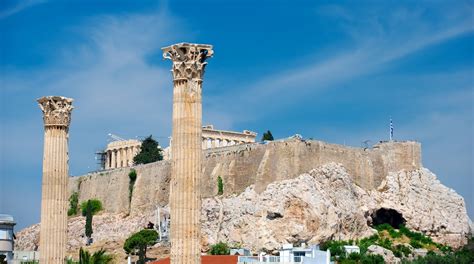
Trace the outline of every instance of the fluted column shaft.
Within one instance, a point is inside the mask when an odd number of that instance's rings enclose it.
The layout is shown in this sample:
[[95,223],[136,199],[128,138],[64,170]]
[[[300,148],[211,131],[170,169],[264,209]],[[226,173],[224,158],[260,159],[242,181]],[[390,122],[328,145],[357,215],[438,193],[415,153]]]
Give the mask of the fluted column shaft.
[[200,185],[202,169],[202,79],[206,63],[205,59],[212,55],[212,46],[208,45],[181,43],[163,49],[165,58],[171,59],[173,63],[174,88],[173,93],[172,142],[171,146],[172,160],[171,181],[170,185],[171,247],[170,259],[172,264],[196,264],[201,263],[201,234],[200,230],[201,198],[201,192]]
[[44,141],[43,169],[42,186],[41,215],[40,238],[40,263],[55,264],[64,264],[66,255],[67,233],[68,182],[68,133],[72,99],[61,97],[44,97],[38,100],[43,111],[45,124]]
[[202,150],[201,149],[201,125],[202,121],[201,94],[196,94],[192,97],[187,91],[188,81],[176,81],[174,89],[173,112],[173,143],[172,147],[173,159],[172,176],[170,202],[172,223],[171,230],[171,235],[173,243],[171,254],[174,263],[200,263],[200,220],[201,198],[200,193],[201,159]]

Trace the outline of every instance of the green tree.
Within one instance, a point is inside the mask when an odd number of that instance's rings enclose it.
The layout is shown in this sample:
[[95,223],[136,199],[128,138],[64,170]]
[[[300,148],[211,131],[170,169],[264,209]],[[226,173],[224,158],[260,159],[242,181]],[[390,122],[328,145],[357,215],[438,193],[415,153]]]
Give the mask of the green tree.
[[270,130],[267,130],[267,132],[264,132],[262,137],[262,141],[273,141],[274,139],[274,138]]
[[91,199],[81,203],[81,208],[82,216],[86,216],[86,212],[88,203],[90,203],[92,212],[92,214],[96,214],[98,212],[103,209],[101,201],[97,199]]
[[223,180],[221,176],[218,176],[217,180],[218,188],[218,195],[222,195],[223,193]]
[[210,255],[228,255],[230,254],[230,250],[229,246],[225,243],[223,242],[219,242],[219,243],[212,245],[211,246],[210,251]]
[[135,169],[131,169],[128,175],[129,177],[129,202],[131,202],[133,191],[134,185],[137,178],[137,174]]
[[138,264],[145,264],[147,246],[153,246],[157,241],[159,237],[156,231],[152,229],[144,229],[140,231],[131,235],[125,242],[123,248],[127,254],[133,254],[139,256]]
[[114,258],[110,255],[106,254],[106,251],[102,249],[93,253],[92,255],[86,250],[80,248],[79,255],[79,264],[107,264],[112,263],[113,259]]
[[77,214],[78,204],[78,192],[73,192],[70,197],[69,199],[70,207],[68,210],[68,216],[72,216]]
[[134,163],[137,164],[145,164],[150,163],[161,160],[163,159],[162,150],[159,146],[158,142],[152,138],[152,135],[151,135],[145,139],[142,143],[140,152],[134,157]]
[[93,232],[92,227],[92,217],[93,219],[92,205],[89,199],[87,202],[86,211],[86,215],[85,230],[85,234],[89,241],[91,237]]

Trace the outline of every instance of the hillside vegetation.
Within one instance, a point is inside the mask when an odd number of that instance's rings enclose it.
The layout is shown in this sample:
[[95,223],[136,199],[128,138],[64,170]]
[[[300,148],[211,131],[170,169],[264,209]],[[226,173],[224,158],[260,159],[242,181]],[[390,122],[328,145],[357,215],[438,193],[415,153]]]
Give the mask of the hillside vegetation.
[[[395,257],[405,264],[413,264],[462,263],[474,263],[473,239],[470,240],[468,245],[454,252],[450,246],[443,245],[435,242],[430,238],[421,233],[412,231],[402,225],[399,229],[395,229],[388,224],[383,224],[375,227],[378,233],[360,240],[336,241],[329,241],[321,245],[322,250],[330,250],[332,260],[342,264],[354,264],[361,263],[365,264],[372,263],[385,263],[384,258],[374,255],[368,250],[370,246],[374,245],[379,246],[391,251]],[[360,249],[360,254],[355,253],[345,254],[344,245],[357,245]]]

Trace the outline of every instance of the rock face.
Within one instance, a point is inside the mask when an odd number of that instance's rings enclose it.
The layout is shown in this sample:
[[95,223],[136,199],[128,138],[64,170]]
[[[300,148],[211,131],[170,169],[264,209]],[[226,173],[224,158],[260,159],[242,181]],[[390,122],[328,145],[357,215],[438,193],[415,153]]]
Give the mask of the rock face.
[[[386,142],[375,145],[372,149],[355,148],[313,140],[302,140],[294,138],[271,142],[267,144],[258,143],[238,145],[206,150],[203,153],[203,170],[201,184],[202,197],[207,198],[214,197],[218,191],[216,182],[219,176],[224,180],[224,195],[238,194],[244,192],[247,187],[252,186],[260,194],[270,183],[294,178],[313,169],[331,162],[341,163],[357,185],[367,190],[377,188],[390,172],[397,172],[401,170],[414,170],[422,168],[421,159],[421,145],[416,142]],[[134,188],[132,199],[129,199],[129,181],[128,174],[131,168],[121,168],[93,173],[78,177],[70,177],[69,192],[78,191],[80,201],[94,198],[102,201],[106,212],[114,213],[139,214],[143,211],[152,210],[157,205],[163,206],[168,204],[169,192],[169,186],[171,175],[171,163],[167,160],[133,167],[138,175]]]
[[284,243],[319,243],[329,239],[353,239],[371,235],[373,232],[368,223],[372,222],[371,213],[382,208],[389,208],[401,213],[409,228],[424,232],[436,241],[458,247],[466,243],[466,237],[469,231],[468,218],[463,199],[452,190],[440,184],[435,175],[425,169],[408,172],[390,173],[384,182],[375,190],[367,191],[356,185],[344,168],[340,164],[330,163],[293,179],[272,183],[259,195],[252,186],[246,189],[242,194],[224,198],[204,199],[203,204],[203,220],[206,242],[211,244],[222,240],[241,243],[255,250],[262,248],[269,251],[276,249]]
[[[469,232],[469,222],[463,198],[450,189],[442,185],[433,173],[426,169],[420,169],[409,171],[390,172],[377,188],[367,190],[359,186],[342,164],[328,163],[292,179],[277,181],[270,184],[261,192],[257,192],[254,185],[250,185],[242,193],[202,199],[202,242],[204,250],[210,244],[225,240],[230,243],[240,243],[256,252],[262,250],[269,252],[275,251],[284,243],[296,243],[303,242],[316,244],[329,239],[353,239],[371,235],[375,232],[370,226],[373,213],[382,208],[392,209],[401,215],[409,228],[423,232],[431,237],[436,241],[458,247],[466,243]],[[93,236],[95,241],[124,239],[131,233],[137,231],[154,218],[151,210],[143,210],[133,215],[114,214],[106,213],[94,217],[94,232]],[[84,228],[83,217],[76,217],[69,220],[69,249],[79,247]],[[30,249],[38,239],[37,228],[28,228],[18,233],[17,249]]]
[[372,245],[368,247],[367,252],[369,254],[377,255],[381,255],[384,259],[385,263],[389,263],[396,264],[401,263],[401,260],[394,255],[393,252],[380,246],[376,245]]

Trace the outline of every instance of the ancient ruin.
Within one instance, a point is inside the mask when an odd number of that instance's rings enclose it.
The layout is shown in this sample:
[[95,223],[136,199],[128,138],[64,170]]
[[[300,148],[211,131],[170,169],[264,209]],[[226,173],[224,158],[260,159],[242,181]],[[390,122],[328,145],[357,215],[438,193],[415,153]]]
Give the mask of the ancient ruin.
[[172,158],[170,199],[171,229],[171,264],[195,264],[200,263],[201,249],[200,237],[201,191],[200,187],[202,164],[202,146],[201,142],[202,132],[202,80],[207,63],[206,59],[213,55],[212,45],[180,43],[162,49],[164,58],[172,60],[173,64],[172,69],[174,86],[173,91],[173,101],[172,134],[173,142],[171,146]]
[[254,143],[257,133],[247,130],[241,132],[222,130],[215,129],[213,125],[206,125],[208,126],[203,126],[202,131],[202,148],[205,149],[212,148],[229,146],[248,143]]
[[103,164],[100,166],[105,169],[111,169],[124,167],[128,167],[133,165],[133,159],[140,150],[141,145],[141,141],[132,139],[130,140],[124,140],[116,141],[109,143],[103,153],[104,157],[103,160]]
[[58,96],[49,96],[38,99],[39,105],[43,113],[44,127],[44,146],[43,167],[42,190],[41,213],[40,263],[57,264],[63,264],[66,256],[67,232],[68,181],[69,176],[68,173],[68,134],[71,118],[72,104],[73,100],[69,98]]

